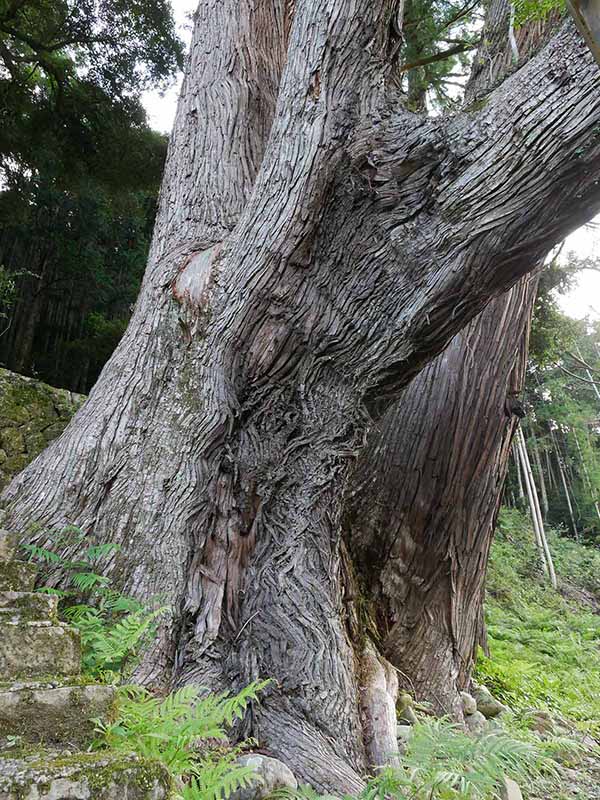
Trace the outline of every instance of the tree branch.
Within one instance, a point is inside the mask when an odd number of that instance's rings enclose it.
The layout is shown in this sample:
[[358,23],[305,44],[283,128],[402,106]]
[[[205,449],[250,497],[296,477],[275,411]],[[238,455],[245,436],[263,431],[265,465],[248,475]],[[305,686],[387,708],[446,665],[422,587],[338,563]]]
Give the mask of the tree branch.
[[[464,324],[482,310],[493,295],[508,289],[572,231],[600,211],[600,94],[597,67],[573,24],[569,21],[541,52],[486,97],[484,108],[435,121],[396,110],[372,136],[376,142],[363,151],[364,142],[357,141],[356,161],[369,164],[369,182],[380,216],[379,229],[392,232],[389,257],[416,265],[399,271],[389,266],[390,285],[395,275],[405,293],[411,281],[437,288],[424,300],[415,293],[414,308],[400,320],[393,302],[378,307],[388,321],[388,353],[374,370],[372,394],[384,397],[398,390],[397,380],[405,381],[414,361],[435,355]],[[407,338],[420,344],[418,353],[400,345]],[[390,298],[398,296],[398,285],[387,287]],[[397,324],[403,333],[394,339],[392,332]],[[428,256],[436,252],[435,265]]]
[[588,364],[581,358],[569,351],[567,351],[567,355],[569,355],[573,360],[577,362],[586,369],[590,372],[594,374],[600,374],[595,368]]
[[399,71],[403,73],[419,67],[445,60],[455,55],[466,52],[473,49],[477,46],[478,42],[470,43],[464,42],[435,54],[418,59],[412,62],[408,62],[400,66]]
[[589,384],[596,387],[596,388],[600,388],[600,383],[584,378],[570,371],[564,367],[557,363],[554,365],[561,371],[567,375],[583,383]]

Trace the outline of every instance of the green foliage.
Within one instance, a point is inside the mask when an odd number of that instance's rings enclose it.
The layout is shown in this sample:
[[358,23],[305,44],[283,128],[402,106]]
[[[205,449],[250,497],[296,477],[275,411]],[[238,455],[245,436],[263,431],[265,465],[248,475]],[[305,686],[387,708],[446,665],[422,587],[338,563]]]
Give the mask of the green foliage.
[[182,63],[182,47],[175,34],[171,7],[165,0],[23,0],[5,0],[0,7],[0,32],[4,65],[13,80],[26,81],[29,72],[38,70],[59,84],[70,78],[76,64],[78,70],[100,85],[125,92],[166,78]]
[[[222,746],[226,738],[226,729],[231,726],[236,718],[241,719],[249,702],[257,700],[258,694],[269,681],[253,683],[234,696],[224,694],[202,696],[196,687],[184,687],[162,699],[155,697],[142,687],[121,687],[116,718],[110,723],[97,722],[97,730],[101,737],[96,744],[111,749],[137,753],[144,757],[161,760],[175,777],[182,778],[187,782],[178,797],[182,800],[218,800],[222,797],[228,797],[232,790],[248,784],[254,773],[252,769],[234,763],[240,748],[226,748]],[[222,745],[214,746],[214,739]]]
[[[548,501],[547,523],[587,542],[600,541],[600,399],[597,392],[600,387],[600,324],[573,320],[560,313],[555,292],[571,284],[573,274],[587,265],[570,256],[567,261],[553,264],[542,273],[542,287],[536,303],[531,342],[530,362],[527,375],[525,404],[528,412],[523,428],[538,490],[543,499],[543,488]],[[506,492],[507,502],[515,506],[524,505],[519,496],[518,474],[513,462],[510,469]]]
[[[65,175],[84,166],[100,174],[109,162],[119,161],[119,169],[137,153],[121,149],[122,143],[141,146],[147,131],[139,98],[143,88],[169,78],[182,63],[182,47],[175,34],[171,7],[165,0],[53,0],[5,0],[0,5],[0,164],[10,174],[12,162],[48,172],[48,156],[62,165],[54,174]],[[143,159],[139,157],[139,168],[144,169]]]
[[[555,768],[548,756],[530,742],[499,730],[476,737],[469,736],[460,727],[445,720],[430,719],[413,726],[410,740],[400,768],[386,768],[369,781],[367,788],[359,795],[359,800],[446,800],[490,800],[497,797],[498,789],[505,775],[524,781],[546,772],[554,772]],[[293,797],[316,800],[317,794],[306,788],[295,792],[283,791],[275,793],[275,797]]]
[[[532,707],[545,709],[574,720],[584,730],[600,731],[600,617],[577,597],[564,596],[553,591],[543,579],[535,549],[533,532],[528,517],[515,510],[503,510],[489,565],[486,611],[490,656],[479,655],[475,676],[500,699],[518,712]],[[595,592],[600,591],[600,551],[564,539],[550,531],[549,542],[561,580],[576,580],[579,586]]]
[[164,608],[151,611],[142,607],[133,600],[116,593],[103,592],[95,605],[81,604],[66,608],[64,614],[68,621],[79,629],[81,637],[83,670],[88,676],[108,681],[117,680],[123,676],[143,645],[154,632],[156,619],[164,613]]
[[176,37],[170,3],[161,0],[0,0],[0,265],[0,313],[9,317],[0,345],[0,359],[11,369],[40,377],[53,384],[84,392],[90,388],[126,327],[144,269],[155,210],[155,200],[166,154],[166,138],[149,129],[140,94],[149,85],[164,85],[182,64],[182,45]]
[[405,81],[404,87],[408,96],[408,105],[417,111],[425,110],[427,97],[438,109],[453,106],[462,93],[450,90],[452,86],[457,86],[466,76],[470,63],[470,52],[476,47],[478,36],[474,20],[481,4],[476,2],[466,3],[460,0],[406,0],[403,31],[404,41],[402,57]]
[[515,21],[517,25],[521,25],[528,21],[545,18],[554,11],[559,11],[564,12],[566,8],[565,0],[515,0],[514,4],[515,10]]
[[15,292],[15,283],[14,279],[5,269],[1,264],[0,266],[0,319],[6,319],[8,310],[12,304]]
[[532,323],[529,346],[529,357],[540,368],[556,362],[566,350],[572,347],[579,332],[577,322],[561,312],[560,305],[560,296],[565,294],[573,287],[578,266],[577,258],[572,253],[566,262],[556,258],[546,265],[540,275]]
[[[58,595],[61,599],[62,613],[70,623],[77,627],[81,635],[83,672],[89,677],[109,682],[117,682],[123,679],[142,648],[154,634],[156,619],[164,613],[164,609],[147,609],[134,599],[120,594],[110,588],[110,581],[102,572],[103,562],[120,550],[115,543],[86,544],[87,536],[72,525],[47,535],[52,547],[33,544],[23,545],[31,560],[38,564],[47,581],[56,569],[61,573],[63,589],[47,587],[46,591]],[[72,559],[67,553],[77,550],[78,555]],[[71,602],[86,597],[87,602]]]
[[[106,588],[110,582],[107,578],[97,573],[102,561],[112,554],[118,552],[119,548],[115,543],[93,544],[86,544],[87,535],[76,526],[67,526],[59,530],[43,532],[46,539],[45,546],[32,543],[22,545],[31,562],[35,562],[40,570],[42,580],[47,581],[54,569],[59,569],[66,574],[66,584],[70,589],[60,591],[59,595],[63,597],[101,587]],[[67,554],[77,551],[77,556],[72,558]]]
[[[123,333],[138,292],[146,261],[155,209],[154,191],[129,193],[115,197],[96,183],[86,183],[73,192],[59,188],[54,180],[39,176],[21,177],[15,186],[0,193],[0,223],[3,229],[2,246],[8,251],[5,274],[16,296],[9,310],[12,323],[2,342],[4,360],[10,368],[28,372],[34,364],[35,374],[49,383],[85,392],[93,383]],[[35,317],[37,322],[29,352],[24,351],[21,325],[27,326],[32,311],[32,298],[43,299]],[[157,141],[154,154],[147,159],[158,183],[165,148],[163,139]]]

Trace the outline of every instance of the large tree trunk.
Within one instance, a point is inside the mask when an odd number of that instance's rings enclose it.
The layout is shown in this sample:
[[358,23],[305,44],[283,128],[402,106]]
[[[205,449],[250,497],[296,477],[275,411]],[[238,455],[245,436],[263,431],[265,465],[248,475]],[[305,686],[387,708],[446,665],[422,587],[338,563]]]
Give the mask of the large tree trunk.
[[406,385],[493,297],[508,289],[557,241],[600,208],[600,101],[596,67],[572,25],[565,27],[544,52],[502,86],[480,112],[427,121],[387,101],[386,86],[402,4],[391,0],[277,0],[258,4],[245,0],[202,0],[197,13],[191,54],[170,148],[149,265],[131,325],[88,400],[67,431],[6,490],[10,523],[24,530],[34,521],[46,526],[69,522],[123,547],[112,559],[112,574],[128,592],[169,602],[173,613],[139,673],[149,682],[192,681],[215,688],[235,688],[258,676],[274,678],[262,704],[248,715],[243,729],[317,788],[356,791],[368,762],[378,762],[383,747],[372,739],[373,701],[389,707],[395,688],[385,661],[376,657],[350,623],[346,602],[359,578],[341,549],[342,493],[372,419],[382,416]]
[[[513,410],[521,412],[518,397],[524,376],[528,333],[537,282],[522,281],[509,294],[492,302],[416,379],[371,433],[368,446],[362,454],[350,491],[346,519],[347,539],[371,601],[372,614],[383,652],[400,671],[406,688],[430,703],[441,713],[463,718],[458,693],[468,685],[475,650],[484,630],[482,605],[485,568],[507,467],[514,424]],[[517,31],[511,31],[511,4],[505,0],[495,0],[489,5],[485,28],[467,91],[468,98],[480,97],[535,55],[556,28],[558,16],[524,25]],[[519,48],[518,64],[513,62],[513,47]]]
[[483,590],[488,554],[506,472],[526,362],[528,331],[538,281],[524,278],[509,293],[493,301],[414,381],[371,433],[352,481],[345,528],[348,545],[361,574],[384,655],[399,670],[406,688],[433,705],[438,712],[462,718],[458,693],[468,685],[474,653],[481,634]]

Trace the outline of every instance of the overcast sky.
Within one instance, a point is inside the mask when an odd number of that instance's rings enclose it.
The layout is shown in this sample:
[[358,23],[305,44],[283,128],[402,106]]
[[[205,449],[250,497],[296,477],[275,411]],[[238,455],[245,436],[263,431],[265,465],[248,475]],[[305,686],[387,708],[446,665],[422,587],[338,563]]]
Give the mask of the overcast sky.
[[[587,315],[600,319],[600,273],[588,272],[581,273],[578,286],[560,301],[565,312],[579,319]],[[179,81],[165,93],[147,92],[144,96],[144,103],[147,110],[151,127],[166,133],[170,132],[175,111],[179,87]],[[596,256],[600,261],[600,226],[598,230],[583,228],[573,234],[567,241],[565,253],[571,250],[582,256]],[[171,0],[180,34],[188,43],[191,35],[191,23],[189,16],[195,8],[198,0]]]

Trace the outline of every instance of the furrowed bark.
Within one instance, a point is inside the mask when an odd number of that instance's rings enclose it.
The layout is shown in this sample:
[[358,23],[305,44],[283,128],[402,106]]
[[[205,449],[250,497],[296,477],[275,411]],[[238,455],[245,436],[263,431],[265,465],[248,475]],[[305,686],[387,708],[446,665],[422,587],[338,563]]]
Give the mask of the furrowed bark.
[[[203,401],[201,364],[205,343],[199,331],[209,304],[201,307],[199,298],[209,295],[204,248],[216,247],[235,225],[248,198],[261,163],[266,137],[273,116],[290,23],[286,2],[264,4],[255,12],[250,3],[203,1],[198,6],[192,43],[169,151],[147,271],[130,327],[68,433],[15,482],[15,522],[24,532],[33,521],[50,527],[71,522],[102,540],[122,544],[123,550],[108,567],[127,590],[144,598],[159,596],[174,602],[173,624],[180,625],[177,605],[186,585],[186,565],[191,557],[190,508],[199,489],[198,459],[204,444],[199,435],[211,397]],[[162,681],[172,668],[174,631],[165,626],[146,679]]]
[[146,681],[194,681],[212,688],[236,688],[258,676],[274,679],[261,704],[247,715],[239,735],[247,733],[318,789],[356,791],[377,750],[363,733],[359,695],[364,642],[352,625],[345,599],[354,582],[339,543],[343,487],[373,418],[381,416],[406,385],[493,296],[512,286],[541,254],[600,205],[600,146],[594,132],[600,120],[596,70],[574,30],[567,27],[544,53],[493,95],[484,110],[430,122],[386,103],[387,61],[397,42],[397,26],[389,24],[398,4],[381,0],[297,0],[290,29],[287,4],[202,2],[197,19],[191,59],[172,139],[149,267],[130,328],[84,407],[65,434],[8,488],[9,524],[75,524],[123,547],[112,562],[112,574],[124,589],[145,598],[158,594],[173,607],[172,619],[143,665]]
[[465,92],[466,102],[472,102],[487,94],[510,74],[520,68],[537,52],[543,44],[548,42],[561,23],[561,13],[553,10],[544,18],[527,22],[512,32],[513,42],[511,40],[511,27],[514,15],[514,4],[507,0],[492,0],[486,17],[480,45],[473,62],[471,74]]
[[404,688],[415,693],[418,700],[430,701],[438,712],[462,719],[458,692],[466,688],[481,630],[483,589],[488,555],[508,462],[516,418],[511,411],[522,387],[526,362],[528,333],[537,281],[525,278],[507,294],[493,301],[406,389],[401,399],[372,431],[352,481],[346,523],[346,540],[364,579],[363,590],[370,601],[384,656],[399,669]]
[[[506,385],[511,349],[517,354],[513,377],[521,379],[526,357],[526,335],[533,306],[534,289],[520,303],[516,300],[492,303],[451,346],[447,355],[428,366],[405,395],[387,415],[395,423],[372,435],[376,443],[361,458],[357,481],[365,485],[349,503],[357,511],[355,520],[350,513],[350,542],[359,542],[360,553],[367,558],[361,573],[370,576],[369,592],[374,587],[373,608],[378,610],[384,650],[403,675],[406,686],[434,704],[438,711],[462,718],[458,692],[467,686],[477,638],[483,639],[483,578],[509,452],[503,441],[509,441],[513,423],[503,429],[501,413],[489,422],[489,401],[501,408],[504,391],[506,416],[522,412],[515,392]],[[509,27],[512,12],[506,0],[496,0],[490,5],[481,49],[473,70],[468,92],[488,90],[538,51],[556,24],[556,18],[544,23],[534,22],[517,31],[518,42],[511,42]],[[464,551],[455,561],[445,551],[449,535]],[[491,331],[503,356],[487,350]],[[453,455],[461,436],[467,445],[460,458]],[[490,71],[481,75],[482,51],[490,62]],[[522,51],[518,64],[512,63],[513,44]],[[436,419],[432,433],[426,425],[433,407]],[[453,620],[465,620],[460,637],[453,627]],[[464,483],[468,474],[468,492],[458,492],[453,488]],[[388,636],[401,642],[389,652]],[[449,580],[437,580],[438,570],[451,576]],[[471,539],[479,543],[476,549],[469,544]],[[393,558],[394,547],[402,554]],[[382,592],[389,600],[380,602]],[[478,435],[483,425],[487,433]],[[474,580],[479,590],[472,591]]]

